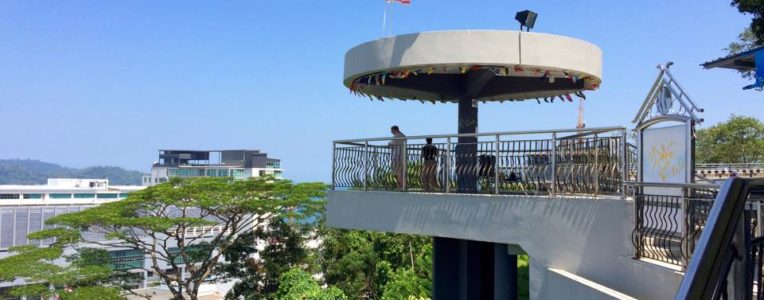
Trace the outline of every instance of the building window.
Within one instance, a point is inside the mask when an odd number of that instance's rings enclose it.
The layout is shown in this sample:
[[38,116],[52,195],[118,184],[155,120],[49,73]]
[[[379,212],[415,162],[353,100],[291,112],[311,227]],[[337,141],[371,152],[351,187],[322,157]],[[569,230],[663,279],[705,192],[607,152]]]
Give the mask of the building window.
[[21,194],[13,194],[7,193],[4,193],[0,194],[0,199],[19,199],[20,195]]
[[114,199],[118,198],[119,194],[117,193],[99,193],[98,195],[97,193],[97,198],[100,199]]
[[66,193],[53,193],[49,194],[49,196],[50,199],[68,199],[72,198],[72,194]]
[[280,168],[280,161],[269,161],[267,162],[266,163],[266,168],[273,168],[277,169]]
[[246,177],[245,172],[245,170],[241,169],[232,169],[232,176],[235,178],[241,178]]
[[274,173],[273,173],[276,178],[283,178],[282,175],[282,171],[274,171]]
[[259,176],[262,177],[266,175],[266,171],[264,170],[259,170]]
[[204,176],[204,169],[200,169],[178,168],[171,168],[173,169],[168,169],[168,176],[173,177],[200,177]]
[[41,199],[43,198],[43,194],[37,193],[34,193],[30,194],[24,194],[23,197],[25,199]]
[[[209,255],[209,245],[191,245],[186,247],[186,254],[190,259],[192,263],[206,259],[205,256]],[[176,264],[185,264],[183,258],[180,254],[179,248],[173,247],[169,249],[168,257],[174,257],[172,261]]]
[[206,176],[209,177],[216,177],[217,175],[216,169],[206,169]]
[[144,257],[143,253],[139,250],[133,249],[123,250],[113,251],[109,252],[111,260],[109,267],[114,270],[126,270],[142,268],[144,267]]
[[218,175],[216,176],[221,177],[228,177],[229,175],[228,169],[218,169],[217,171]]
[[74,196],[75,199],[90,199],[95,198],[95,193],[75,193]]

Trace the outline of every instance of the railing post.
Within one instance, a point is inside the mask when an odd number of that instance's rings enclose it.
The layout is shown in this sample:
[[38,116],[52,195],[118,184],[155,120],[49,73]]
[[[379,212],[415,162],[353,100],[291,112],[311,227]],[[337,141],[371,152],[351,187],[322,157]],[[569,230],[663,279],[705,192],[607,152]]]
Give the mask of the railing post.
[[689,226],[690,222],[689,220],[690,216],[688,210],[688,198],[690,194],[689,187],[682,187],[680,202],[680,215],[682,216],[681,239],[681,245],[680,243],[682,254],[681,266],[684,271],[686,269],[691,255],[690,248],[690,237]]
[[762,202],[756,201],[757,219],[756,233],[756,237],[759,237],[764,236],[764,216],[761,214],[763,213],[762,208]]
[[642,186],[633,186],[633,200],[634,222],[634,229],[633,236],[635,247],[635,258],[639,259],[642,255],[643,247],[643,243],[641,231],[642,229],[642,215],[641,206],[644,199],[639,195],[642,194]]
[[363,163],[364,165],[364,177],[363,182],[364,186],[364,190],[368,190],[368,160],[369,152],[368,150],[369,144],[368,140],[365,140],[364,151]]
[[333,143],[332,154],[332,184],[331,186],[332,190],[335,190],[336,186],[335,177],[336,179],[336,143]]
[[626,191],[626,187],[625,185],[628,179],[628,174],[629,170],[628,165],[628,156],[629,156],[626,130],[623,129],[621,137],[622,152],[621,156],[622,156],[621,162],[622,196],[623,199],[626,199],[627,195]]
[[551,148],[552,146],[551,159],[551,169],[552,167],[551,174],[551,195],[552,197],[556,197],[556,149],[557,133],[553,131],[552,136],[552,143]]
[[499,194],[499,170],[500,172],[499,164],[500,158],[499,160],[500,155],[499,146],[500,137],[497,133],[495,141],[495,159],[494,163],[495,183],[495,194]]
[[445,185],[445,192],[448,193],[450,192],[450,187],[451,165],[451,137],[447,137],[446,152],[446,169],[444,173]]
[[407,191],[408,168],[409,163],[408,162],[408,154],[407,141],[404,137],[402,145],[403,149],[402,148],[402,153],[404,157],[403,161],[404,165],[403,166],[402,187],[402,191]]
[[598,164],[599,160],[599,153],[598,134],[595,133],[594,136],[594,191],[594,197],[598,196],[599,192],[600,169]]

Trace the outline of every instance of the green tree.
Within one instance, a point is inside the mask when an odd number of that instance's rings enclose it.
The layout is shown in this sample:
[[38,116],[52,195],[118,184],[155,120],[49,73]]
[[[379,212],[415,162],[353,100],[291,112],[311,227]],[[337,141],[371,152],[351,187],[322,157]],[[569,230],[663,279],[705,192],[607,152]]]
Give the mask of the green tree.
[[731,5],[737,8],[739,12],[752,15],[752,21],[749,27],[751,33],[755,39],[753,39],[758,45],[764,43],[764,1],[758,0],[732,0]]
[[[198,288],[216,269],[222,256],[243,234],[279,218],[293,218],[300,219],[315,214],[322,206],[326,187],[319,183],[307,183],[295,184],[286,180],[276,180],[270,176],[245,180],[234,180],[230,178],[199,178],[187,179],[173,178],[167,183],[131,193],[127,199],[108,203],[82,211],[53,217],[46,222],[50,225],[57,225],[63,227],[40,231],[37,237],[55,237],[72,244],[83,242],[93,243],[108,248],[118,247],[139,250],[148,256],[150,263],[144,270],[152,272],[161,278],[176,299],[197,299]],[[113,240],[107,241],[90,239],[80,233],[87,230],[103,232]],[[184,269],[188,276],[180,276]],[[213,225],[219,230],[209,230]]]
[[[728,51],[728,55],[732,55],[744,52],[755,48],[763,45],[761,41],[757,39],[751,28],[746,28],[743,32],[739,34],[737,41],[730,43],[728,47],[723,50]],[[755,74],[755,70],[740,70],[742,77],[748,79],[753,79]]]
[[[274,219],[267,227],[245,234],[229,248],[224,253],[227,262],[221,264],[220,270],[221,274],[226,277],[240,279],[226,295],[226,299],[272,299],[279,287],[279,279],[281,275],[290,269],[308,265],[308,253],[304,245],[306,232],[305,227],[298,223],[288,223],[281,219]],[[257,245],[258,241],[266,241],[266,246],[259,252]],[[259,259],[254,258],[254,254],[259,254]]]
[[283,300],[328,300],[347,299],[346,295],[339,289],[331,286],[325,289],[321,288],[319,284],[314,280],[310,274],[300,269],[292,269],[280,275],[280,285],[276,294],[276,299]]
[[699,162],[708,163],[749,163],[760,162],[764,156],[764,124],[755,118],[750,117],[732,115],[726,122],[720,123],[706,129],[697,130],[696,149],[696,158]]
[[[325,280],[329,284],[335,285],[351,298],[358,298],[381,299],[388,283],[393,278],[397,278],[398,282],[407,276],[414,275],[426,282],[431,282],[431,238],[401,234],[395,234],[361,231],[352,231],[326,228],[322,226],[320,231],[323,241],[320,251],[320,261]],[[419,289],[399,286],[390,286],[389,290],[416,291]],[[386,298],[397,299],[393,294],[387,294]]]
[[102,260],[101,254],[95,249],[84,250],[87,254],[83,256],[79,255],[67,257],[67,264],[56,264],[56,260],[62,257],[64,248],[61,243],[55,243],[49,247],[25,246],[14,247],[9,250],[10,256],[0,260],[0,281],[12,281],[20,278],[32,284],[11,288],[11,295],[19,297],[23,296],[44,298],[58,296],[62,299],[122,299],[120,284],[115,284],[111,276],[112,272]]

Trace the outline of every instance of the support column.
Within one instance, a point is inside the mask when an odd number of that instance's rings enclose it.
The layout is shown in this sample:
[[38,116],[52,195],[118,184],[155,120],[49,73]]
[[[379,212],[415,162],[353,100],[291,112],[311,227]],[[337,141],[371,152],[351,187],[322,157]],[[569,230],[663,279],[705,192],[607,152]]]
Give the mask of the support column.
[[513,255],[509,254],[507,244],[494,244],[494,299],[509,300],[518,300],[518,276],[517,255]]
[[433,299],[459,299],[460,289],[460,275],[461,273],[459,269],[462,255],[460,249],[460,244],[461,240],[448,238],[437,237],[433,237]]
[[[456,149],[456,161],[457,191],[460,193],[473,193],[477,192],[477,137],[459,137]],[[464,134],[477,133],[478,117],[478,110],[477,106],[473,106],[471,97],[464,97],[459,100],[458,109],[458,134]]]
[[471,300],[494,300],[494,243],[474,241],[466,241],[467,270],[466,274],[466,299]]

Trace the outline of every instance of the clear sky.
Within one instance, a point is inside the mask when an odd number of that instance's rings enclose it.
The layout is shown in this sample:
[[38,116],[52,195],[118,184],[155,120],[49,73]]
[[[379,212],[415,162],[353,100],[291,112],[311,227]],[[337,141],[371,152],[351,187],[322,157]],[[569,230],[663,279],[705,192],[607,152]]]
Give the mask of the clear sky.
[[[456,104],[434,105],[415,102],[372,102],[349,95],[342,82],[344,52],[357,44],[380,37],[384,0],[287,1],[3,1],[0,6],[0,158],[33,158],[74,167],[113,165],[148,172],[159,148],[256,148],[282,159],[285,176],[300,181],[329,181],[332,139],[387,136],[391,124],[398,124],[407,135],[456,132]],[[508,1],[412,0],[411,6],[394,6],[388,20],[394,34],[451,29],[518,29],[513,13],[527,8],[540,13],[534,31],[565,35],[591,41],[603,50],[603,83],[599,91],[589,92],[585,113],[587,127],[629,124],[657,73],[656,64],[674,61],[673,73],[698,104],[705,108],[706,127],[736,114],[762,117],[764,102],[761,92],[740,90],[749,83],[731,70],[703,70],[698,64],[724,55],[723,49],[750,21],[750,17],[738,13],[727,0],[639,1]],[[577,104],[541,104],[524,102],[480,105],[480,131],[568,128],[576,126]]]

